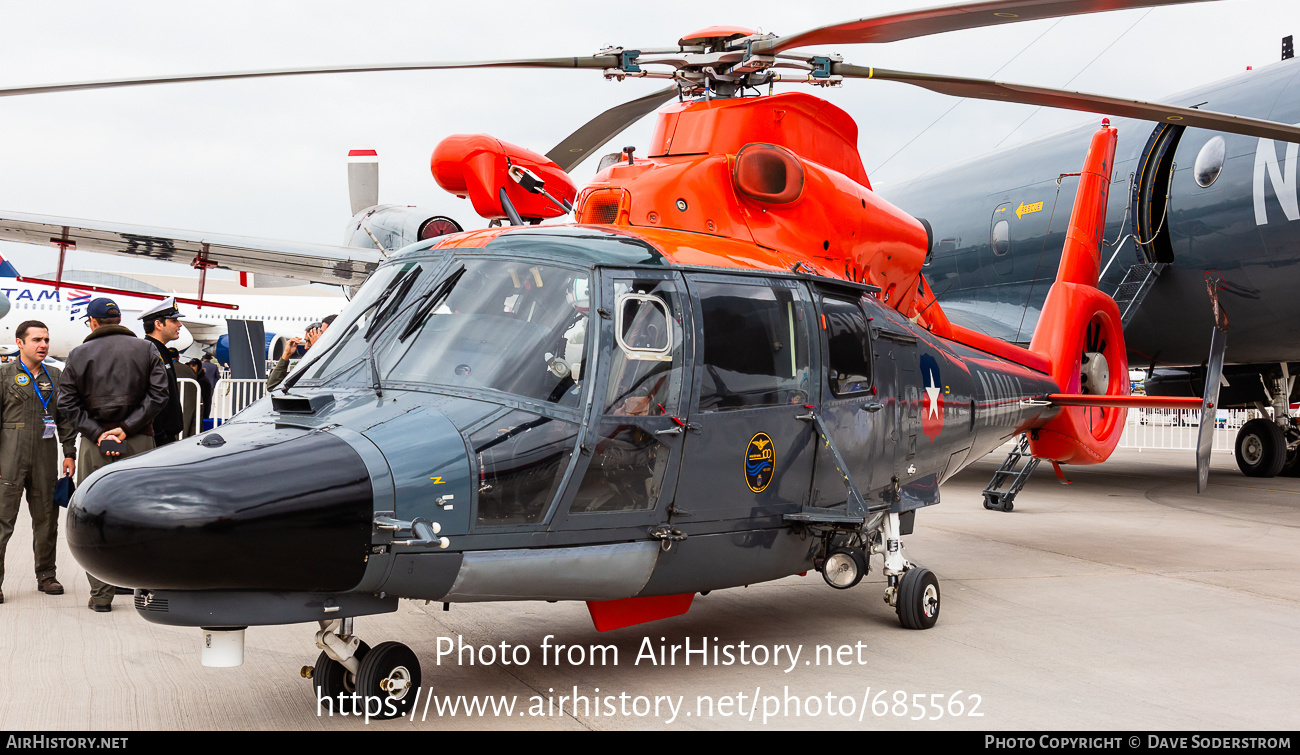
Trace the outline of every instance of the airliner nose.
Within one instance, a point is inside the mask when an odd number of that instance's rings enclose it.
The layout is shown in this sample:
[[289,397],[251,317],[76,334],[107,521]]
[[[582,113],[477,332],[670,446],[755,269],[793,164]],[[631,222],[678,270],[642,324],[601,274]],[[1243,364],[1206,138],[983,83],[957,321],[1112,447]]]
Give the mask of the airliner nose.
[[343,592],[359,583],[365,568],[374,509],[373,493],[366,464],[349,443],[330,433],[241,422],[112,464],[86,480],[69,505],[67,535],[72,554],[89,573],[116,585],[157,589],[252,589]]

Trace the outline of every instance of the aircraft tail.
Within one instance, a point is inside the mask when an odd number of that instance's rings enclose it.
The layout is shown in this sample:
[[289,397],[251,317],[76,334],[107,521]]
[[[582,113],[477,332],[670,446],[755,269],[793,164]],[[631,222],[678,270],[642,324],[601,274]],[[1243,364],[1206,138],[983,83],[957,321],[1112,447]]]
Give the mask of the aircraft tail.
[[[1100,247],[1103,237],[1117,134],[1106,121],[1094,135],[1082,171],[1056,281],[1049,291],[1028,350],[1049,362],[1049,372],[1064,395],[1127,396],[1130,392],[1127,358],[1120,313],[1114,299],[1097,289],[1101,260]],[[1108,458],[1119,442],[1127,410],[1119,406],[1090,406],[1064,405],[1054,420],[1030,434],[1030,448],[1034,456],[1063,463],[1096,464]]]
[[7,260],[0,256],[0,278],[18,278],[20,275],[14,266]]

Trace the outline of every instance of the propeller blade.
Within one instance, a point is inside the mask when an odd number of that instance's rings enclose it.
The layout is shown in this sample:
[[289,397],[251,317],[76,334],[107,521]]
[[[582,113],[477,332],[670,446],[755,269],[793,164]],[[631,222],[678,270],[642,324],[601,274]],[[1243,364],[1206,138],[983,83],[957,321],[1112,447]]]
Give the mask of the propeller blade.
[[576,130],[545,155],[568,173],[586,158],[628,127],[672,98],[677,92],[676,86],[671,86],[637,99],[618,105],[603,112]]
[[585,57],[542,58],[467,62],[436,62],[371,64],[271,69],[231,72],[155,76],[18,87],[0,88],[0,97],[159,84],[323,74],[454,69],[499,68],[548,68],[601,69],[619,66],[618,56],[599,56]]
[[756,42],[749,48],[752,54],[768,54],[810,45],[880,43],[896,41],[947,32],[1011,23],[1108,11],[1209,1],[1205,0],[995,0],[987,2],[969,3],[922,9],[854,20],[820,27],[789,36]]
[[350,151],[348,157],[348,185],[351,213],[355,216],[359,211],[378,205],[378,182],[379,164],[377,154],[374,150],[360,149]]
[[1217,409],[1226,344],[1227,333],[1216,324],[1212,332],[1211,351],[1207,366],[1197,447],[1197,493],[1202,493],[1208,485],[1209,465],[1213,442],[1217,413]]
[[1300,142],[1300,127],[1269,121],[1177,106],[1041,87],[943,75],[916,73],[834,63],[832,73],[848,78],[863,78],[902,82],[952,96],[1034,105],[1133,118],[1208,129],[1289,142]]

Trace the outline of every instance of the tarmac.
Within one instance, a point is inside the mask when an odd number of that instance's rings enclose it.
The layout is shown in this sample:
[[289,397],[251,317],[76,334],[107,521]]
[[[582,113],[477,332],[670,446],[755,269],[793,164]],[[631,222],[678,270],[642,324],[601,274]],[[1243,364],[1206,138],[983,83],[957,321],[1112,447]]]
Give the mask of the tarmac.
[[[396,614],[358,618],[355,632],[372,646],[391,639],[407,643],[421,658],[423,677],[415,720],[373,721],[360,716],[319,715],[315,693],[299,669],[315,661],[314,624],[248,629],[243,667],[214,670],[200,666],[201,630],[150,625],[119,595],[111,615],[89,612],[87,577],[61,546],[59,576],[69,593],[58,597],[39,594],[31,571],[31,520],[23,512],[8,549],[4,604],[0,606],[0,729],[39,731],[151,729],[171,730],[724,729],[1289,730],[1300,728],[1295,698],[1300,672],[1300,478],[1251,479],[1240,474],[1230,453],[1214,453],[1209,491],[1197,496],[1192,451],[1121,451],[1104,466],[1068,469],[1072,485],[1060,485],[1044,464],[1008,513],[983,510],[980,492],[1000,460],[990,455],[944,485],[941,505],[920,512],[904,555],[939,575],[942,598],[940,621],[931,631],[905,631],[883,599],[880,567],[850,591],[831,590],[816,573],[697,597],[685,616],[602,634],[596,632],[582,603],[564,603],[430,604],[403,601]],[[710,650],[658,664],[660,647],[689,643],[697,651],[707,639]],[[460,641],[478,650],[473,663],[453,650]],[[731,646],[732,665],[721,651],[714,666],[712,645]],[[466,702],[488,703],[487,711],[464,712]]]

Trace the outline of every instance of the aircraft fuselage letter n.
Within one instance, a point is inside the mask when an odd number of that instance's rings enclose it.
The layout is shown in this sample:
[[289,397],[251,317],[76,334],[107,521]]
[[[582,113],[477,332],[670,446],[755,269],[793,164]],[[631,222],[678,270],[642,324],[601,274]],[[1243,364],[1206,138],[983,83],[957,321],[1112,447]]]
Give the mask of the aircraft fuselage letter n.
[[1274,192],[1288,221],[1300,219],[1296,177],[1297,160],[1300,144],[1287,143],[1284,163],[1279,167],[1274,140],[1260,138],[1258,144],[1254,169],[1253,192],[1256,225],[1264,225],[1268,223],[1265,200],[1265,174],[1272,183]]

